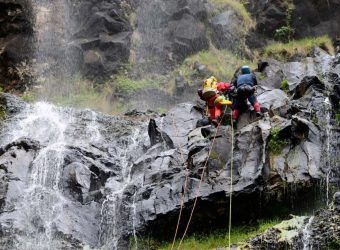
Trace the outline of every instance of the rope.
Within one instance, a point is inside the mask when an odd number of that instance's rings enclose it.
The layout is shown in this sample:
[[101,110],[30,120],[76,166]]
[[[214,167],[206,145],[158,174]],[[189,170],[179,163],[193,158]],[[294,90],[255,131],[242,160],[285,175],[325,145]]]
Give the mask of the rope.
[[233,164],[234,146],[234,129],[233,125],[232,114],[231,115],[231,155],[230,174],[230,192],[229,211],[229,215],[228,236],[229,250],[231,250],[231,236],[232,218],[232,200],[233,182]]
[[208,156],[205,162],[202,172],[199,184],[194,202],[186,228],[180,241],[179,245],[177,249],[179,250],[182,243],[186,235],[190,224],[192,219],[193,215],[197,202],[200,189],[203,181],[204,175],[207,165],[209,159],[215,142],[219,128],[223,120],[225,112],[228,107],[227,105],[223,113],[223,115],[221,120],[218,124],[214,137],[209,150],[208,152]]
[[[171,250],[173,250],[178,232],[182,214],[183,209],[184,205],[184,200],[185,194],[187,190],[187,186],[189,173],[187,166],[187,164],[185,165],[186,173],[184,185],[184,189],[181,195],[181,199],[180,210],[176,228],[172,244]],[[179,134],[177,128],[175,121],[174,114],[173,117],[173,125],[176,135],[177,138]],[[179,147],[180,154],[184,165],[185,161],[181,147]]]

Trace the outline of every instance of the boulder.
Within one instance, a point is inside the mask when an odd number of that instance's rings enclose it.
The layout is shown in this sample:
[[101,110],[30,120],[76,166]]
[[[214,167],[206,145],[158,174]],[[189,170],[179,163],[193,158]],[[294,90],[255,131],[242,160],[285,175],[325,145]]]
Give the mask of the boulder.
[[257,96],[258,100],[261,105],[261,110],[264,112],[270,112],[270,115],[281,115],[283,116],[285,114],[284,109],[288,107],[289,99],[287,95],[284,91],[278,89],[274,89],[274,90],[267,91]]
[[209,21],[212,28],[215,32],[212,33],[212,41],[215,46],[220,49],[226,49],[234,51],[237,51],[237,47],[240,40],[245,36],[243,31],[244,27],[242,18],[237,15],[234,10],[230,9],[210,19]]
[[208,40],[205,35],[205,28],[203,24],[199,22],[192,16],[188,14],[184,14],[182,18],[178,20],[176,20],[169,22],[169,34],[171,34],[172,44],[172,50],[179,60],[184,60],[188,55],[192,54],[201,50],[208,49],[209,45]]

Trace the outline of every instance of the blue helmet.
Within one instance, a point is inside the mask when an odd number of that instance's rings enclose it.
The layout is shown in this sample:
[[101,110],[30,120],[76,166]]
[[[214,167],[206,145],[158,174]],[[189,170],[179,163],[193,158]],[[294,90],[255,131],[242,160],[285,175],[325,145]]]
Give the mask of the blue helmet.
[[251,72],[250,67],[246,65],[245,65],[241,67],[241,70],[242,74],[250,74]]

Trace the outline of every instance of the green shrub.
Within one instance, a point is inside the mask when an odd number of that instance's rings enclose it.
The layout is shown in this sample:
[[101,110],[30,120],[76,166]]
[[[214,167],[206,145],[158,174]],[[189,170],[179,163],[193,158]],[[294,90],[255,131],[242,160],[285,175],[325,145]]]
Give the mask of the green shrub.
[[286,11],[286,18],[285,25],[275,30],[274,37],[275,39],[286,42],[289,41],[293,38],[295,31],[295,29],[291,27],[292,23],[292,17],[293,11],[295,7],[292,0],[284,0],[283,3],[285,5]]
[[270,139],[268,145],[269,150],[272,154],[277,155],[279,155],[282,151],[284,147],[288,144],[288,141],[281,138],[280,137],[280,129],[276,127],[275,127],[271,129],[270,135]]
[[3,105],[0,105],[0,120],[4,120],[6,117],[6,111]]
[[287,91],[285,92],[289,91],[289,89],[288,80],[286,79],[282,80],[281,83],[280,87],[283,91]]

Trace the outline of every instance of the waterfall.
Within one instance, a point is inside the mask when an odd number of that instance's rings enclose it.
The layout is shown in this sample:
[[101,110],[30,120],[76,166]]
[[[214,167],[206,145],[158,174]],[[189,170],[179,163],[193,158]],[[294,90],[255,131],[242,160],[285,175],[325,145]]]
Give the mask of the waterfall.
[[314,216],[312,216],[309,220],[308,222],[303,230],[303,250],[312,250],[312,245],[310,244],[311,234],[311,228],[314,218]]
[[332,171],[331,156],[331,147],[332,141],[331,143],[332,137],[332,131],[331,118],[331,114],[332,108],[328,98],[325,99],[326,115],[326,160],[327,164],[326,181],[326,203],[328,207],[330,200],[329,196],[330,194],[330,179]]
[[[124,231],[128,231],[134,235],[136,242],[136,231],[135,227],[136,223],[136,208],[135,204],[136,186],[137,182],[132,179],[131,172],[133,165],[131,162],[133,153],[139,145],[140,131],[138,128],[130,138],[130,142],[126,148],[117,148],[120,156],[121,176],[121,180],[119,183],[115,180],[108,181],[107,190],[108,194],[102,205],[101,212],[101,219],[99,235],[99,241],[102,245],[102,249],[120,249],[119,244],[122,239]],[[134,193],[131,202],[132,204],[127,206],[123,203],[129,198],[124,192],[130,187],[134,187]],[[132,221],[127,220],[132,216]]]
[[65,133],[70,119],[61,109],[47,103],[38,103],[34,105],[29,105],[19,116],[16,124],[11,124],[11,129],[4,141],[8,143],[15,141],[22,137],[27,137],[36,140],[41,143],[42,147],[33,161],[22,199],[18,200],[15,205],[16,209],[24,215],[20,222],[24,228],[23,233],[18,234],[16,249],[57,249],[62,247],[59,242],[54,240],[54,223],[62,214],[65,201],[60,189],[60,179],[63,168],[64,156],[66,140]]
[[[69,215],[63,210],[71,206],[76,207],[75,202],[65,195],[66,190],[62,182],[65,182],[65,167],[70,163],[65,163],[74,147],[78,150],[90,150],[95,153],[98,147],[103,147],[103,152],[110,151],[113,158],[111,162],[115,162],[120,171],[119,175],[107,180],[105,187],[103,201],[97,212],[98,220],[98,228],[92,234],[98,233],[99,243],[96,247],[104,249],[118,249],[123,236],[130,235],[136,236],[137,215],[136,200],[136,186],[143,182],[133,177],[132,171],[133,161],[141,155],[140,142],[146,140],[147,134],[142,132],[146,130],[146,126],[135,128],[132,133],[125,138],[119,138],[110,129],[115,126],[111,121],[109,127],[103,124],[109,118],[101,115],[98,119],[98,114],[90,110],[79,110],[57,107],[48,103],[40,102],[33,105],[27,105],[25,109],[9,121],[0,141],[2,146],[27,138],[39,142],[40,146],[32,162],[24,188],[23,195],[18,199],[10,202],[4,211],[18,211],[19,216],[13,223],[19,225],[20,231],[12,231],[11,235],[15,236],[15,249],[35,249],[39,250],[54,249],[64,249],[64,241],[60,234],[58,226],[67,230],[73,230],[67,219]],[[8,221],[11,215],[0,215],[0,219]]]

